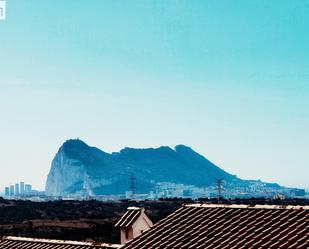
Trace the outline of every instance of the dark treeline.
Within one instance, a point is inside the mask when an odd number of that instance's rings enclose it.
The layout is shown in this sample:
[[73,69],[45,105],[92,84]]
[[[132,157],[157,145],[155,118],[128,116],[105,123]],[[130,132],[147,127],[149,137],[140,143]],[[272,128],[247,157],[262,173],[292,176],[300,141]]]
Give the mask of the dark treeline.
[[124,213],[129,206],[133,206],[144,207],[147,213],[154,223],[155,223],[167,216],[186,203],[241,204],[255,205],[257,204],[280,205],[309,205],[309,199],[268,199],[262,198],[240,199],[211,199],[203,198],[196,200],[176,198],[159,199],[155,201],[151,200],[139,201],[124,200],[119,202],[105,202],[93,200],[87,201],[60,201],[38,202],[15,200],[7,200],[0,198],[0,237],[5,236],[17,236],[43,238],[74,240],[91,240],[114,243],[119,243],[119,231],[113,226]]

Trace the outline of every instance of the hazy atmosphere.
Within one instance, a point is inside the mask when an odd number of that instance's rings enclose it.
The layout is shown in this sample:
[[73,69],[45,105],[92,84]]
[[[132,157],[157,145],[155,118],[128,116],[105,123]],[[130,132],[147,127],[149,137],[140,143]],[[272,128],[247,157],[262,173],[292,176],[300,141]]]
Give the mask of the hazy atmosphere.
[[124,147],[145,148],[183,144],[191,147],[225,170],[244,179],[260,179],[267,182],[276,182],[285,186],[309,188],[309,152],[309,2],[305,0],[293,1],[274,0],[204,1],[125,1],[111,0],[67,1],[7,0],[7,19],[0,22],[0,152],[0,189],[7,185],[23,180],[32,184],[37,189],[44,189],[46,178],[54,155],[65,140],[78,137],[87,143],[107,152],[118,151]]

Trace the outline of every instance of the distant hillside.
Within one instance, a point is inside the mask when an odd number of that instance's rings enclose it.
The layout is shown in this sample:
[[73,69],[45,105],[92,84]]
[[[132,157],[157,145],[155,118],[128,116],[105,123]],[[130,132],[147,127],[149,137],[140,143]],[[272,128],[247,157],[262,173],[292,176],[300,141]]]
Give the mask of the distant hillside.
[[185,195],[197,197],[214,194],[216,193],[215,184],[217,179],[223,179],[226,190],[226,194],[233,196],[244,195],[253,195],[254,191],[260,195],[267,190],[269,195],[278,192],[283,192],[289,195],[301,194],[302,190],[283,188],[276,184],[268,184],[258,181],[248,181],[242,180],[233,175],[226,172],[189,147],[182,145],[178,145],[174,149],[164,146],[157,148],[140,149],[126,148],[118,152],[110,154],[102,151],[97,148],[88,146],[85,142],[78,140],[67,140],[60,148],[52,162],[51,168],[46,183],[46,193],[51,196],[76,195],[82,195],[86,194],[95,196],[104,195],[124,195],[128,190],[129,178],[133,175],[136,180],[136,194],[149,194],[149,196],[181,196]]

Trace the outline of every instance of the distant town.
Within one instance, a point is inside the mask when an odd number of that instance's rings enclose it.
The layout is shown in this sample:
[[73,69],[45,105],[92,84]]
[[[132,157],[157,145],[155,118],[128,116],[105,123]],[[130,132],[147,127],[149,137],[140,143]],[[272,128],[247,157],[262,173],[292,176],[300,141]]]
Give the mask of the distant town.
[[23,181],[5,187],[4,192],[4,194],[5,198],[10,199],[24,199],[36,201],[35,200],[41,201],[45,196],[45,191],[41,191],[35,190],[33,189],[31,184],[26,183]]
[[188,198],[192,199],[205,198],[243,198],[245,199],[253,197],[260,198],[278,198],[282,199],[289,198],[308,198],[308,193],[302,190],[283,188],[278,191],[276,188],[270,187],[259,181],[255,181],[251,188],[246,187],[240,188],[241,187],[230,186],[219,179],[214,186],[201,188],[191,185],[188,186],[183,184],[167,183],[163,183],[159,184],[156,190],[148,193],[141,194],[137,194],[136,189],[136,179],[132,175],[129,179],[128,189],[125,193],[116,195],[99,195],[93,194],[89,186],[90,185],[84,186],[83,190],[73,194],[66,194],[55,196],[47,195],[45,191],[41,191],[33,189],[32,185],[22,181],[5,187],[3,197],[7,199],[36,201],[36,202],[56,200],[90,200],[95,199],[101,201],[109,201],[132,200],[140,201],[145,200],[156,200],[162,198]]

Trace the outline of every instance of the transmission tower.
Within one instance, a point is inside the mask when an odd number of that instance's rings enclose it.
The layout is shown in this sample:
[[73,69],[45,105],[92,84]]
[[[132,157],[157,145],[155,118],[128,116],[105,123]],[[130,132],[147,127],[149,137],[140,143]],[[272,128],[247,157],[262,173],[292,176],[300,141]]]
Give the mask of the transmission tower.
[[217,196],[218,200],[221,200],[222,199],[222,195],[223,189],[224,179],[220,178],[221,179],[216,179],[216,184]]
[[93,195],[92,190],[91,192],[91,187],[89,181],[89,176],[86,176],[85,174],[84,178],[83,189],[83,193],[86,200],[90,200]]
[[129,190],[131,194],[131,199],[134,199],[136,192],[136,177],[132,174],[129,179]]

